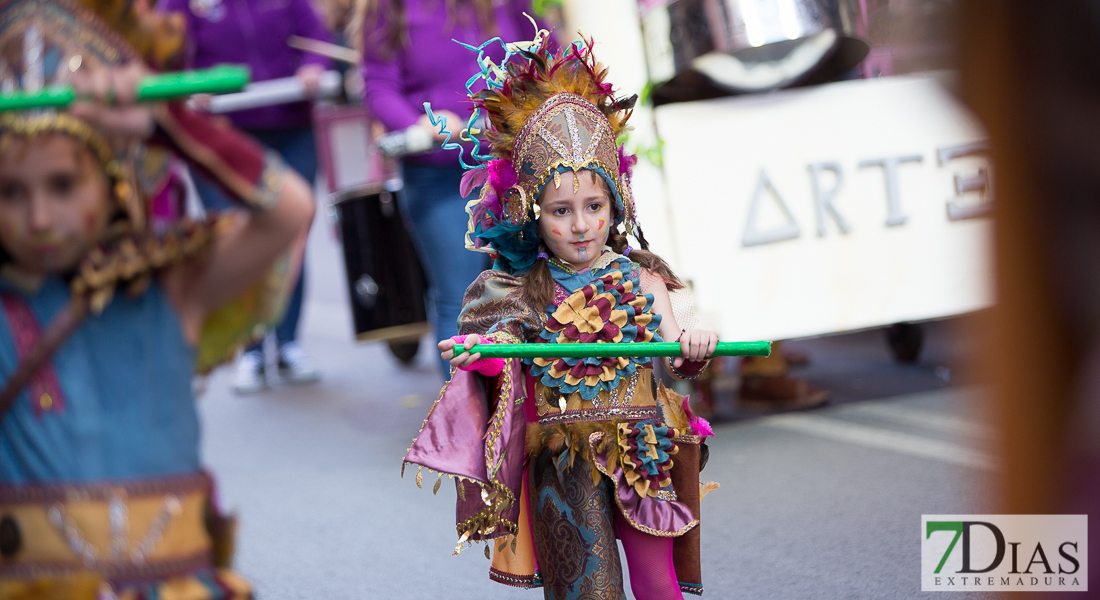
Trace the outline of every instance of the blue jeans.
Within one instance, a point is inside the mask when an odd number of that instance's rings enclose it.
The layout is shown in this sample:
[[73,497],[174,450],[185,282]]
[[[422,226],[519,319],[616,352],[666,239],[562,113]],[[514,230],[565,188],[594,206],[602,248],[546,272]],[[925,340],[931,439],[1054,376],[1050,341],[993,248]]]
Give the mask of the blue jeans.
[[[278,152],[288,166],[295,170],[309,183],[313,183],[317,169],[316,149],[312,129],[308,127],[267,130],[244,130],[264,145]],[[304,294],[305,260],[303,259],[302,268],[282,321],[275,329],[276,340],[279,345],[296,340]],[[195,185],[204,206],[208,210],[222,210],[236,206],[225,195],[221,188],[196,173],[194,178]],[[262,345],[258,343],[246,349],[249,351],[260,350]]]
[[[489,264],[486,254],[465,250],[464,236],[467,230],[468,216],[465,211],[466,201],[459,192],[459,184],[464,171],[460,166],[435,166],[421,165],[403,161],[404,193],[399,195],[401,209],[406,220],[412,224],[411,233],[429,282],[429,314],[438,340],[450,338],[458,333],[458,319],[466,289]],[[450,366],[440,358],[440,365],[445,379],[449,377]]]

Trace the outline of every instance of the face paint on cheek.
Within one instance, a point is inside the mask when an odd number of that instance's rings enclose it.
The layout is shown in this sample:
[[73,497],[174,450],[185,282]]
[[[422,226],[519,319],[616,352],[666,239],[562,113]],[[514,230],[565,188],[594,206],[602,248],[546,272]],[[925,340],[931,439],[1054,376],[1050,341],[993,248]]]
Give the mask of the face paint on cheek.
[[606,225],[607,221],[603,219],[599,219],[598,222],[598,226],[597,230],[598,232],[602,232],[606,227]]
[[104,224],[105,220],[104,210],[101,207],[93,206],[84,209],[81,221],[85,235],[91,237],[95,237],[99,235]]
[[86,235],[90,236],[94,234],[97,227],[98,220],[96,215],[92,213],[88,213],[84,215],[83,222],[84,231]]
[[11,219],[5,215],[0,215],[0,238],[9,240],[13,240],[20,232],[15,220]]
[[551,231],[555,236],[560,237],[558,238],[563,237],[563,233],[558,229],[554,227]]

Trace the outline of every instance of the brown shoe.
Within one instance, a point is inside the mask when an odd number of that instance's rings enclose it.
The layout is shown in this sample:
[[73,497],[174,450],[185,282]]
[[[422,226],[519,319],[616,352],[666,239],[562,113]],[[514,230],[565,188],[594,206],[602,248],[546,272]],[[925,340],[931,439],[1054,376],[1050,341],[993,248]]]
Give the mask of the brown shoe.
[[740,391],[739,404],[741,408],[756,410],[790,410],[816,407],[826,403],[830,392],[814,387],[807,380],[785,376],[763,376],[751,375],[743,377]]

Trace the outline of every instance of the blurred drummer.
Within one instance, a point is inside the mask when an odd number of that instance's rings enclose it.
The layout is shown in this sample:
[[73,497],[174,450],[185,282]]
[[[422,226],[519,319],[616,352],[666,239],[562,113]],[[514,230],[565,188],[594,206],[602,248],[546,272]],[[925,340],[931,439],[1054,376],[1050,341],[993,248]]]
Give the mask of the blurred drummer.
[[[297,77],[310,95],[318,89],[321,75],[332,66],[329,59],[290,47],[286,41],[291,35],[331,42],[331,35],[308,0],[161,0],[159,10],[182,13],[187,23],[187,68],[204,68],[223,63],[248,64],[254,81]],[[317,159],[311,123],[311,110],[308,102],[296,102],[230,113],[229,117],[234,124],[280,154],[286,163],[311,184],[315,179]],[[276,329],[278,375],[289,383],[310,383],[319,379],[320,373],[297,344],[297,329],[303,301],[304,266],[282,321]],[[234,390],[241,394],[258,392],[266,387],[265,364],[261,342],[246,350],[238,362]],[[229,204],[219,188],[196,176],[195,183],[205,207],[217,209],[224,208]]]
[[[530,39],[535,29],[523,13],[534,15],[530,0],[359,0],[352,38],[362,43],[366,107],[390,131],[403,131],[411,127],[432,128],[422,104],[430,102],[436,115],[446,117],[449,130],[459,131],[469,114],[466,84],[470,74],[471,51],[459,45],[455,40],[475,46],[496,35],[506,40]],[[403,214],[412,227],[412,234],[429,281],[430,313],[437,341],[457,335],[457,321],[466,287],[488,266],[482,254],[464,250],[467,217],[459,183],[464,172],[455,152],[439,151],[403,158],[404,193],[400,198]],[[489,54],[497,61],[503,59],[503,50],[496,46]],[[447,379],[451,369],[445,361],[438,362]],[[445,138],[433,132],[437,145]]]

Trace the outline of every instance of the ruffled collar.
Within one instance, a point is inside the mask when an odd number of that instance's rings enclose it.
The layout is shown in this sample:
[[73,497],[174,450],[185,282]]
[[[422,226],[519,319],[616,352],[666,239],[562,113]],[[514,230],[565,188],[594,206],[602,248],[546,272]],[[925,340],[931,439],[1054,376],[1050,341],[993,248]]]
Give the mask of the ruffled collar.
[[[571,293],[555,305],[548,308],[546,323],[535,343],[624,343],[662,341],[657,331],[662,317],[652,311],[653,296],[649,294],[642,294],[637,271],[629,260],[614,252],[605,251],[590,268],[581,274],[552,263],[551,270],[557,283]],[[650,359],[642,357],[594,358],[524,359],[525,364],[531,365],[531,374],[547,386],[558,388],[564,394],[579,393],[584,400],[592,400],[603,390],[609,392],[617,388],[621,378],[631,376],[639,366],[649,365]]]
[[[555,258],[550,259],[549,264],[551,273],[555,281],[569,292],[573,292],[582,287],[606,275],[612,269],[620,270],[616,265],[624,266],[631,265],[629,259],[606,247],[602,253],[590,267],[582,270],[576,270],[570,264]],[[628,267],[625,271],[626,278],[630,278],[633,274],[633,267]]]

